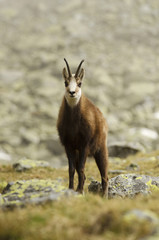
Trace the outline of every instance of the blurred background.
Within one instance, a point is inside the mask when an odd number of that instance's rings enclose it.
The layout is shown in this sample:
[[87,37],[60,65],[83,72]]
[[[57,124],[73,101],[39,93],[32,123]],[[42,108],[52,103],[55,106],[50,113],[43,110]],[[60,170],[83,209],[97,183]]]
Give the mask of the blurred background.
[[62,70],[65,65],[63,58],[67,59],[74,72],[82,58],[86,59],[84,65],[86,73],[83,85],[83,91],[101,110],[109,123],[109,143],[120,141],[139,143],[145,147],[146,151],[156,150],[158,148],[159,122],[159,7],[159,1],[153,0],[124,0],[120,1],[102,0],[68,0],[0,0],[0,161],[5,162],[13,161],[26,157],[32,159],[49,161],[55,168],[68,164],[58,139],[56,128],[56,122],[59,108],[64,92],[64,86],[62,76]]

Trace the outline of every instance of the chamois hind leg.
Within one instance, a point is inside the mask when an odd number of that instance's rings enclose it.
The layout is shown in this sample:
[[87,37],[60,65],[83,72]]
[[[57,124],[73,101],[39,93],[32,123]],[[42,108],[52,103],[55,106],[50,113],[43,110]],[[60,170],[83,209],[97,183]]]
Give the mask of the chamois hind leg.
[[76,151],[68,148],[66,146],[65,148],[68,160],[69,168],[69,189],[74,189],[74,177],[76,165]]
[[101,177],[102,191],[102,196],[107,198],[108,196],[108,151],[106,147],[104,146],[101,150],[95,153],[94,157],[97,165],[100,172]]

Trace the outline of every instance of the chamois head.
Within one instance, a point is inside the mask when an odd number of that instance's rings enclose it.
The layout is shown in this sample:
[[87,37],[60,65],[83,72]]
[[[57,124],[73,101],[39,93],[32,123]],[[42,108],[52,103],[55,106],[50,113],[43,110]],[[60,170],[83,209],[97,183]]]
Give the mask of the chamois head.
[[83,67],[81,70],[81,66],[84,61],[84,60],[81,61],[77,69],[75,74],[72,74],[68,63],[66,59],[64,58],[65,63],[66,61],[67,71],[65,67],[63,70],[63,75],[65,86],[66,91],[65,92],[65,97],[69,106],[72,107],[76,106],[80,99],[81,95],[81,90],[82,80],[84,75],[84,71]]

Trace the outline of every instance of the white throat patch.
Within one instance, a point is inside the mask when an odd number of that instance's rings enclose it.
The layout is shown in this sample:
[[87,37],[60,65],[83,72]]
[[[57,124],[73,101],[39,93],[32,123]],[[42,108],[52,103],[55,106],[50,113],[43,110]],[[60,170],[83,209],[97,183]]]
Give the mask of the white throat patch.
[[76,93],[75,97],[71,97],[68,92],[65,93],[65,97],[69,106],[72,108],[76,106],[78,103],[80,99],[81,95],[81,89],[78,89],[80,90]]

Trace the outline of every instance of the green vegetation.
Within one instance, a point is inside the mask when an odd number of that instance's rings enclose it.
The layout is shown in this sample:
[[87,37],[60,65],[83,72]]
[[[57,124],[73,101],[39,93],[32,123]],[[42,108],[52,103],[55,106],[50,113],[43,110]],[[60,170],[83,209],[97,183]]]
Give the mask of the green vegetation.
[[[28,206],[25,208],[16,208],[11,211],[0,210],[0,239],[32,240],[35,239],[43,240],[80,239],[100,239],[121,240],[125,239],[130,240],[137,239],[154,234],[158,234],[157,230],[159,213],[159,207],[158,202],[159,194],[158,190],[149,196],[138,196],[134,199],[116,199],[106,200],[97,195],[89,194],[87,190],[90,179],[94,178],[95,179],[100,180],[99,174],[94,162],[90,160],[87,162],[86,169],[86,174],[87,178],[85,186],[85,194],[86,195],[68,198],[62,198],[58,201],[53,202],[42,205],[32,206]],[[67,168],[58,169],[46,168],[38,168],[19,173],[14,170],[11,166],[0,166],[1,178],[1,182],[0,186],[1,192],[7,181],[24,180],[36,178],[39,179],[55,179],[61,177],[64,179],[63,183],[66,187],[68,183],[68,175]],[[148,154],[141,154],[125,159],[110,159],[110,170],[125,170],[132,162],[139,165],[139,174],[148,174],[154,176],[158,176],[159,162],[158,156],[159,152]],[[138,217],[131,211],[141,211],[143,215],[148,214],[148,217]],[[109,174],[110,178],[116,175],[114,174]]]
[[138,239],[152,232],[152,223],[143,220],[131,219],[128,221],[124,216],[127,212],[133,208],[143,210],[147,209],[159,215],[158,195],[154,195],[149,198],[138,197],[134,200],[127,199],[123,200],[104,200],[98,196],[88,195],[84,197],[63,200],[65,199],[44,206],[32,207],[28,207],[25,209],[16,209],[11,212],[1,212],[0,217],[0,239],[51,239],[98,239]]

